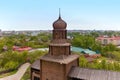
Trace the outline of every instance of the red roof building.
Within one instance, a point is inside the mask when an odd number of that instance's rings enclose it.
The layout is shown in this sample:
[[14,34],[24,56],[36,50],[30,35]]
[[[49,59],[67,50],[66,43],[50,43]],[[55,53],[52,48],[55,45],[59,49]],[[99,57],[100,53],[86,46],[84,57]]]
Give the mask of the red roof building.
[[101,37],[97,37],[96,40],[100,42],[101,42],[102,46],[103,45],[111,44],[119,46],[120,44],[120,36],[114,36],[110,37],[106,36],[99,36]]
[[28,51],[32,49],[31,47],[23,46],[25,47],[13,46],[13,50],[16,51],[22,52],[23,51]]

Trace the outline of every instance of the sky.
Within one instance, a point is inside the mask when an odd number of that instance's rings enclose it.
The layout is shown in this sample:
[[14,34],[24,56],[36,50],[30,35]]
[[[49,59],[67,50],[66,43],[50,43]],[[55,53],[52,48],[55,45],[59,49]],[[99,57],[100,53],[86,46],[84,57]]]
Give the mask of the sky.
[[58,19],[59,13],[59,8],[61,8],[61,16],[63,20],[67,22],[67,29],[72,30],[120,30],[120,0],[0,0],[0,28],[2,31],[7,30],[51,30],[53,29],[52,24],[54,21]]

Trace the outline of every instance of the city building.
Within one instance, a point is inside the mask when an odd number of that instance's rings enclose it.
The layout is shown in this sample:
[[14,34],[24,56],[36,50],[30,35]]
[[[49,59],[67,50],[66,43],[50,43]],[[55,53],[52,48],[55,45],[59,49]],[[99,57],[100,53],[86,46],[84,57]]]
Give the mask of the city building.
[[118,46],[120,46],[120,36],[111,36],[113,37],[105,36],[99,36],[101,37],[97,37],[96,40],[98,41],[103,45],[112,44]]

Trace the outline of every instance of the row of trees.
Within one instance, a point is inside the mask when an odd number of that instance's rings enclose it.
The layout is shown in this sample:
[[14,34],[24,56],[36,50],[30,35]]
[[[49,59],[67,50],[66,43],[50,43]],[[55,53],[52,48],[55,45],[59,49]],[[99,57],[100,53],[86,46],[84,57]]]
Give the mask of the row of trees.
[[19,65],[25,63],[23,62],[29,61],[31,63],[35,61],[37,59],[42,55],[46,53],[45,51],[37,51],[29,52],[25,51],[23,52],[11,51],[8,51],[4,52],[4,53],[0,55],[0,72],[5,70],[12,69],[16,69]]
[[7,46],[7,49],[10,50],[11,50],[13,45],[22,46],[28,46],[34,48],[48,47],[49,41],[50,43],[51,35],[52,34],[43,33],[41,33],[35,36],[26,35],[22,34],[14,35],[1,37],[0,40],[0,52],[2,52],[4,46]]
[[7,51],[3,53],[0,57],[0,64],[1,72],[3,70],[14,69],[18,67],[18,66],[26,61],[27,57],[27,52],[22,52],[20,53],[11,51]]
[[[100,69],[109,70],[120,71],[120,62],[119,64],[120,58],[120,49],[116,46],[112,44],[109,44],[105,46],[102,46],[100,42],[99,42],[94,39],[100,35],[100,34],[105,35],[111,36],[114,35],[119,35],[119,33],[109,32],[98,33],[96,32],[92,32],[87,34],[83,34],[77,33],[70,34],[68,35],[73,36],[73,39],[71,41],[72,45],[77,47],[88,48],[93,50],[97,52],[98,51],[106,58],[102,59],[96,59],[96,60],[92,62],[88,62],[88,60],[83,56],[80,57],[80,62],[79,60],[80,67],[87,68]],[[113,33],[115,34],[112,34]]]
[[120,51],[120,49],[115,46],[116,45],[109,44],[105,46],[102,46],[101,43],[95,40],[95,36],[94,36],[90,34],[88,35],[89,34],[85,35],[82,35],[78,33],[75,34],[71,36],[73,36],[72,42],[71,40],[72,45],[78,47],[87,48],[91,49],[95,51],[99,51],[103,56],[107,56],[105,55],[107,52],[116,51]]
[[[49,43],[51,38],[51,34],[43,33],[41,33],[35,36],[25,35],[23,34],[13,35],[0,37],[0,72],[8,70],[16,70],[17,67],[27,61],[30,61],[28,62],[32,63],[42,55],[46,53],[45,51],[38,51],[28,52],[26,51],[22,52],[12,51],[12,48],[14,45],[19,46],[28,46],[34,48],[36,48],[47,47]],[[5,49],[7,50],[4,50]]]

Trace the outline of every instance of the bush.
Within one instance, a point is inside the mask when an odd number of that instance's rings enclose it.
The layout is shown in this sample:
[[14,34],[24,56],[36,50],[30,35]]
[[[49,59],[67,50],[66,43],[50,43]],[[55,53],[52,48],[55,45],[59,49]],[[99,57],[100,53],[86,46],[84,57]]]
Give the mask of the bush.
[[120,66],[119,62],[115,61],[106,60],[105,58],[97,60],[94,61],[90,63],[85,60],[87,59],[82,56],[82,58],[80,58],[80,67],[87,68],[97,69],[108,70],[116,71],[120,71]]
[[88,63],[87,59],[82,55],[79,59],[80,68],[81,67],[87,67],[87,63]]
[[19,66],[19,65],[24,63],[25,62],[26,62],[28,55],[27,57],[28,52],[24,51],[26,52],[21,52],[11,51],[7,51],[1,54],[3,55],[0,57],[1,58],[0,61],[0,67],[1,69],[4,68],[7,70],[10,69],[17,69],[15,68]]
[[120,51],[110,51],[112,52],[108,52],[104,54],[106,57],[119,61],[120,61]]
[[31,52],[28,54],[28,58],[29,58],[31,63],[32,63],[36,60],[40,58],[40,56],[44,55],[44,54],[48,52],[45,51],[33,51],[35,52]]
[[6,70],[4,67],[0,67],[0,72],[1,72]]
[[17,68],[19,64],[17,63],[19,62],[10,61],[6,63],[4,67],[6,68],[4,69],[13,69]]

